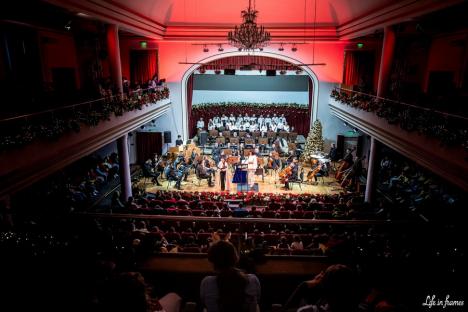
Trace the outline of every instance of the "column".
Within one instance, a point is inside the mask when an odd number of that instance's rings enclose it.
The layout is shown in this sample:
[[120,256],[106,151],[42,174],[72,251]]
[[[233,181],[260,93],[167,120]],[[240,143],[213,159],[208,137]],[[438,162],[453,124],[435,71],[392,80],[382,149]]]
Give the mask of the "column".
[[117,140],[117,144],[119,157],[120,177],[121,187],[121,193],[122,197],[126,200],[132,195],[132,189],[130,169],[129,159],[128,144],[128,136],[129,135],[125,134]]
[[383,97],[388,89],[388,84],[391,72],[391,68],[392,64],[395,47],[396,38],[395,37],[395,32],[391,26],[384,27],[384,34],[382,50],[380,64],[377,89],[377,96]]
[[119,93],[123,93],[121,61],[119,41],[118,26],[114,24],[108,24],[107,27],[107,46],[108,50],[109,62],[111,74],[111,78],[114,86],[114,90]]
[[366,185],[365,196],[365,201],[371,203],[373,200],[373,196],[375,188],[374,185],[374,181],[376,162],[376,156],[377,144],[378,144],[377,140],[373,137],[371,137],[370,151],[369,155],[367,173]]

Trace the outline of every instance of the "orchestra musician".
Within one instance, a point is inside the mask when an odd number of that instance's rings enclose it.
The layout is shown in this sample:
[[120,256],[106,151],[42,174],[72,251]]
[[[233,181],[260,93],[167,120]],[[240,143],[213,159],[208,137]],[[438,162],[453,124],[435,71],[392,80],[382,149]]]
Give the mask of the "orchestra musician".
[[352,166],[354,162],[353,161],[353,156],[352,154],[354,150],[349,148],[347,150],[346,148],[346,153],[343,159],[340,160],[340,164],[338,168],[338,170],[335,176],[335,177],[337,180],[341,180],[343,176],[344,171]]
[[225,190],[226,180],[226,174],[228,166],[228,163],[227,163],[224,155],[223,155],[217,166],[219,170],[220,174],[221,191],[223,191]]
[[297,160],[296,160],[292,162],[284,169],[279,173],[281,183],[284,183],[284,189],[288,190],[290,189],[289,185],[289,181],[292,179],[296,179],[298,175],[298,167]]
[[248,179],[249,188],[250,187],[252,187],[254,183],[254,178],[255,172],[258,166],[257,159],[257,157],[251,150],[247,159]]

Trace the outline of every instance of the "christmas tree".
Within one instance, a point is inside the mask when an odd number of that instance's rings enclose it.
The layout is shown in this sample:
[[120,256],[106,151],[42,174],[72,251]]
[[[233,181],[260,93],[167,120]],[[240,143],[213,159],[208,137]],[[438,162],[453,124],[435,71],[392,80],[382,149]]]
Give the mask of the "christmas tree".
[[303,161],[308,161],[313,158],[312,155],[314,155],[318,152],[323,152],[324,148],[324,141],[322,137],[322,126],[320,121],[316,120],[313,125],[313,126],[308,135],[305,145],[304,150],[301,157]]

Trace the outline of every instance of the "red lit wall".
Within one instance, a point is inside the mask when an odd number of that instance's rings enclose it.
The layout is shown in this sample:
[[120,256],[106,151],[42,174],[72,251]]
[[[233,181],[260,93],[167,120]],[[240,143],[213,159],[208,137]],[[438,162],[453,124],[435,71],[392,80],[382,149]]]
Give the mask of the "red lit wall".
[[80,86],[80,81],[75,43],[72,35],[64,34],[56,32],[46,31],[39,31],[40,47],[42,62],[42,67],[44,82],[52,82],[52,68],[75,68],[76,86],[79,90]]
[[[130,54],[131,50],[141,50],[140,43],[143,40],[132,38],[126,37],[121,35],[119,39],[120,51],[121,62],[122,72],[122,77],[126,77],[128,80],[131,77],[130,72]],[[147,43],[147,48],[144,50],[152,50],[157,49],[158,43],[154,41],[144,39]]]

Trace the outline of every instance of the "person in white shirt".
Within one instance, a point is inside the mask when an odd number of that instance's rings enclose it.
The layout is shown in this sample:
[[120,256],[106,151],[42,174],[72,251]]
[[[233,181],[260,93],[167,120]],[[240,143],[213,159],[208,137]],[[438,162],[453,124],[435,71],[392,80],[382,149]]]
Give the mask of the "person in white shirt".
[[257,124],[253,122],[252,121],[249,127],[249,130],[251,133],[257,130]]
[[223,127],[223,123],[219,118],[218,121],[215,125],[218,130],[220,128]]
[[282,122],[280,121],[278,121],[277,126],[277,130],[279,131],[283,130],[284,126]]
[[281,114],[280,118],[279,116],[279,121],[283,123],[284,125],[286,123],[286,119],[284,115],[285,114]]
[[257,121],[258,121],[258,124],[262,125],[264,121],[264,119],[263,115],[260,115]]
[[246,121],[250,122],[250,117],[247,112],[244,117],[244,121]]
[[235,123],[236,119],[235,117],[231,112],[229,119],[231,122],[231,123]]
[[205,125],[204,120],[203,122],[203,118],[200,118],[199,122],[198,120],[196,125],[198,129],[204,129]]
[[216,126],[213,120],[211,119],[209,119],[208,126],[207,125],[208,130],[213,130],[217,127]]
[[219,170],[220,174],[221,191],[225,191],[226,174],[228,166],[228,165],[225,159],[225,156],[223,155],[217,166]]
[[267,125],[268,127],[268,124],[271,124],[272,120],[269,114],[268,114],[264,121],[265,121],[265,122]]
[[227,122],[228,118],[224,113],[221,118],[221,122],[223,123]]
[[244,118],[243,128],[244,130],[248,130],[250,127],[250,122],[245,120]]
[[276,123],[272,122],[271,124],[270,122],[270,131],[276,132],[277,131],[277,127]]
[[238,123],[239,122],[242,122],[243,120],[243,118],[241,114],[239,114],[237,118]]
[[278,118],[276,114],[277,113],[275,113],[272,118],[272,122],[276,123],[277,125],[278,121]]
[[216,115],[213,119],[213,121],[216,125],[217,124],[220,122],[220,118],[217,116]]
[[228,119],[225,125],[225,126],[227,130],[231,130],[233,125],[233,124],[230,119]]
[[254,180],[255,176],[255,172],[258,166],[257,160],[257,156],[252,153],[254,152],[250,151],[247,159],[248,179],[249,188],[252,187],[255,181]]
[[290,126],[286,123],[288,122],[285,122],[283,128],[284,131],[289,132],[290,130]]
[[262,135],[267,132],[268,128],[266,124],[267,123],[262,123],[260,126],[260,130],[262,133]]

